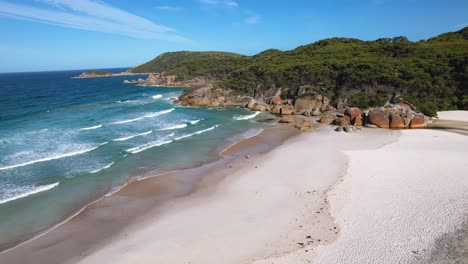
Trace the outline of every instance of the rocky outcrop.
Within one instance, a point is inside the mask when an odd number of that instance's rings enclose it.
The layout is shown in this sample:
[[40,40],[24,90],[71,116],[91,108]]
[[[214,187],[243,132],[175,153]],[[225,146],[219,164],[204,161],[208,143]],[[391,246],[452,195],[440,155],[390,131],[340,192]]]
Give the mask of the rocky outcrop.
[[[361,109],[354,107],[345,107],[347,100],[340,100],[336,108],[332,107],[329,99],[321,95],[303,94],[291,100],[282,100],[279,96],[281,93],[281,88],[271,87],[264,95],[258,87],[254,94],[257,99],[247,96],[233,96],[231,91],[223,89],[218,89],[211,85],[197,85],[185,91],[174,103],[185,105],[207,107],[245,107],[253,111],[267,111],[273,114],[282,116],[282,122],[293,122],[294,115],[313,116],[319,116],[318,122],[322,124],[333,124],[341,127],[341,131],[353,132],[362,126],[398,129],[409,128],[419,128],[426,127],[428,120],[424,115],[417,111],[415,107],[406,102],[392,103],[390,101],[383,107],[370,109],[366,115]],[[305,123],[303,130],[308,129]],[[266,101],[259,99],[264,97]]]
[[358,119],[362,120],[362,117],[363,113],[361,110],[361,109],[354,107],[348,107],[347,109],[346,107],[344,114],[350,117],[350,121],[353,125],[356,121],[356,119]]
[[[375,125],[382,128],[401,129],[406,128],[422,128],[426,127],[428,122],[429,122],[429,118],[425,116],[421,113],[412,105],[406,102],[399,102],[401,103],[394,104],[388,103],[383,107],[375,109],[371,109],[368,114],[368,123]],[[387,119],[388,121],[388,127],[387,124]]]
[[299,115],[311,116],[312,115],[316,116],[320,114],[321,112],[320,107],[321,109],[323,97],[322,95],[311,96],[313,95],[303,95],[295,99],[294,106],[294,114]]
[[406,128],[405,122],[404,119],[398,114],[394,113],[390,115],[390,128],[395,129],[401,129]]
[[280,114],[285,115],[291,115],[294,113],[294,109],[293,106],[289,105],[284,105],[281,107]]
[[271,103],[271,101],[273,98],[277,98],[280,97],[282,90],[282,89],[277,87],[273,85],[269,90],[267,90],[263,97],[264,101],[267,103]]
[[335,126],[336,125],[341,126],[348,126],[349,124],[348,120],[344,117],[340,117],[338,118],[334,121]]
[[389,128],[390,122],[387,114],[384,112],[380,110],[376,110],[374,111],[370,111],[368,115],[368,119],[369,123],[376,125],[377,127],[384,128]]
[[419,116],[415,116],[411,121],[409,126],[411,127],[409,128],[422,128],[426,127],[426,123],[425,122],[424,117]]
[[337,119],[336,115],[335,115],[331,112],[327,112],[323,114],[319,121],[322,124],[331,124],[336,119]]
[[313,131],[314,129],[314,128],[310,122],[305,120],[303,120],[303,121],[295,126],[297,128],[301,131]]
[[200,86],[195,86],[184,91],[184,92],[178,99],[173,102],[185,106],[213,107],[216,107],[221,105],[225,100],[225,95],[224,91],[217,90],[213,89],[212,85],[198,85]]
[[264,102],[262,101],[257,101],[251,106],[253,107],[249,108],[250,110],[257,111],[261,111],[263,112],[268,111],[270,110],[270,106]]
[[295,120],[294,116],[290,115],[286,115],[288,116],[282,116],[280,120],[278,121],[281,123],[294,123],[295,121]]
[[150,86],[174,86],[177,76],[175,75],[166,75],[163,73],[158,73],[154,74],[150,74],[144,83],[145,85]]

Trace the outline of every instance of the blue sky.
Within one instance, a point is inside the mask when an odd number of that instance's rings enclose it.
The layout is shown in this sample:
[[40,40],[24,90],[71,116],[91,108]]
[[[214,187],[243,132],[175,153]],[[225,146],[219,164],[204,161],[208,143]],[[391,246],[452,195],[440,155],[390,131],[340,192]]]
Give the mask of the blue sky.
[[139,0],[135,1],[109,0],[0,0],[0,72],[32,71],[120,67],[131,66],[148,61],[163,52],[182,50],[214,50],[229,51],[252,55],[268,48],[287,50],[325,38],[334,37],[352,37],[366,40],[403,35],[414,41],[431,37],[447,31],[455,31],[468,26],[468,0],[462,0],[320,0],[267,0]]

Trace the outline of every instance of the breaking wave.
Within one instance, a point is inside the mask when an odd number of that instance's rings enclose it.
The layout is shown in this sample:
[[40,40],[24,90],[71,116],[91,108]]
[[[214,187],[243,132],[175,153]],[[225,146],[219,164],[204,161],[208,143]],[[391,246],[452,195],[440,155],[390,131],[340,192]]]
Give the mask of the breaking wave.
[[259,114],[261,113],[259,112],[255,112],[254,114],[248,115],[238,115],[233,117],[234,120],[246,120],[251,119],[255,117]]
[[6,198],[0,200],[0,204],[6,203],[12,201],[19,199],[24,198],[31,195],[49,190],[59,185],[59,181],[55,183],[46,185],[36,186],[30,186],[17,188],[17,189],[13,191],[14,195],[10,197]]
[[122,124],[129,123],[141,120],[147,118],[151,118],[166,114],[171,112],[176,109],[172,108],[171,109],[160,111],[161,112],[148,113],[144,115],[137,118],[125,120],[113,122],[109,124],[115,125],[118,124]]
[[180,136],[174,139],[177,140],[178,140],[191,137],[195,135],[201,134],[212,130],[216,128],[217,126],[218,128],[218,125],[214,125],[216,126],[213,126],[209,128],[202,130],[189,134]]

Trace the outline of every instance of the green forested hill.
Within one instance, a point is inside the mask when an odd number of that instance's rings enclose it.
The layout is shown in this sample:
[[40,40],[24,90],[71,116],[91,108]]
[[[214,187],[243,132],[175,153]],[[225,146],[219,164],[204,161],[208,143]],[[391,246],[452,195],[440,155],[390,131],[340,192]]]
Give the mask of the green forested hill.
[[272,84],[283,88],[283,97],[293,96],[300,86],[305,86],[308,93],[323,93],[336,102],[339,99],[348,99],[349,104],[364,108],[383,104],[393,92],[401,93],[402,97],[414,103],[426,114],[434,115],[436,110],[455,109],[468,109],[468,27],[456,32],[446,33],[425,41],[411,42],[404,37],[400,37],[367,41],[345,38],[326,39],[288,51],[282,51],[271,49],[250,57],[230,53],[208,52],[180,52],[163,54],[155,59],[132,70],[136,72],[141,71],[165,71],[178,76],[181,80],[200,75],[206,75],[217,79],[216,87],[232,89],[238,93],[252,95],[257,86],[267,90]]
[[251,61],[250,57],[238,54],[225,52],[201,52],[181,51],[179,52],[172,52],[164,53],[147,63],[131,69],[132,72],[160,72],[164,71],[169,74],[175,74],[181,79],[189,79],[198,76],[203,75],[215,78],[222,78],[234,70],[246,66]]

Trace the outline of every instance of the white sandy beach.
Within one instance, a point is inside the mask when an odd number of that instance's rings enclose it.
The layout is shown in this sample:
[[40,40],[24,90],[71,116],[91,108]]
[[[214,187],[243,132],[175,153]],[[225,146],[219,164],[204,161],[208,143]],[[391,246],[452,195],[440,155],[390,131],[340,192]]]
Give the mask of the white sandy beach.
[[334,132],[331,127],[324,127],[315,132],[300,135],[267,154],[236,161],[232,166],[240,168],[216,185],[210,185],[191,195],[174,200],[161,211],[154,212],[154,217],[147,217],[131,226],[81,260],[81,263],[298,263],[407,263],[423,259],[428,255],[436,239],[446,233],[452,231],[462,223],[468,211],[468,142],[466,136],[437,130],[409,130],[397,131],[377,129],[368,129],[352,134]]

